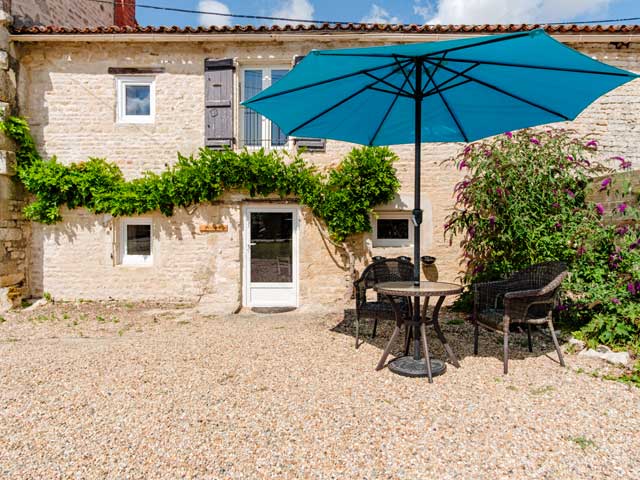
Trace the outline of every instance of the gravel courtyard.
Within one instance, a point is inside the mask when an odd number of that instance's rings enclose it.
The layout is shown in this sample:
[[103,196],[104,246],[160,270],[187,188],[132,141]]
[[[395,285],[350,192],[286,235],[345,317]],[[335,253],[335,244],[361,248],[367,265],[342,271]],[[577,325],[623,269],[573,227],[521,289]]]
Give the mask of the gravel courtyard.
[[[471,356],[472,329],[450,313],[441,320],[446,334],[461,359],[462,369],[451,367],[430,386],[425,379],[409,379],[373,369],[391,329],[382,327],[380,338],[355,350],[349,316],[290,313],[277,315],[243,314],[220,318],[201,318],[185,307],[142,304],[63,303],[5,315],[0,320],[0,477],[4,479],[98,478],[171,479],[335,478],[340,479],[567,479],[640,478],[640,390],[588,374],[604,366],[599,362],[567,354],[567,370],[557,365],[550,340],[537,333],[534,354],[527,354],[523,335],[514,335],[509,376],[501,376],[500,337],[486,333],[481,338],[481,356]],[[434,335],[429,336],[434,355],[443,356]]]

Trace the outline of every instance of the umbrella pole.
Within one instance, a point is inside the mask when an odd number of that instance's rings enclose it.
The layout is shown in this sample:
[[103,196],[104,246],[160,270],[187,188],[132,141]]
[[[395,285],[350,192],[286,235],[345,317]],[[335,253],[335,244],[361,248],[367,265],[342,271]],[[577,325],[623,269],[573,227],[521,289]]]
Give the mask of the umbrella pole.
[[[414,230],[414,285],[419,286],[420,282],[420,228],[422,221],[421,198],[421,162],[422,96],[422,62],[416,59],[415,75],[415,94],[414,98],[415,106],[415,116],[414,123],[415,133],[414,137],[415,141],[414,147],[415,153],[414,204],[413,216]],[[421,355],[420,340],[420,296],[414,297],[413,321],[414,357],[415,360],[419,360]]]

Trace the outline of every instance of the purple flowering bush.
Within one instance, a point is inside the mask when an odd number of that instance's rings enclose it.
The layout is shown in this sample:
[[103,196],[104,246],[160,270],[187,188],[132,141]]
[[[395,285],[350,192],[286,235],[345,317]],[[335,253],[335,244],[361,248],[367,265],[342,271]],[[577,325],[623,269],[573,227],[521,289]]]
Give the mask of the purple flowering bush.
[[[597,161],[599,144],[591,138],[579,137],[572,131],[554,129],[543,131],[520,130],[468,145],[460,155],[452,160],[459,169],[466,172],[466,177],[454,188],[455,206],[444,227],[451,240],[459,239],[463,250],[466,282],[496,279],[535,263],[550,260],[565,261],[569,266],[571,275],[564,285],[563,304],[559,310],[565,324],[580,329],[578,334],[592,344],[601,343],[620,348],[640,346],[640,231],[637,221],[640,217],[629,185],[616,185],[612,170]],[[627,201],[611,208],[602,203],[590,202],[589,196],[591,192],[617,193],[618,198],[630,197]],[[620,156],[611,160],[627,170],[632,165]]]

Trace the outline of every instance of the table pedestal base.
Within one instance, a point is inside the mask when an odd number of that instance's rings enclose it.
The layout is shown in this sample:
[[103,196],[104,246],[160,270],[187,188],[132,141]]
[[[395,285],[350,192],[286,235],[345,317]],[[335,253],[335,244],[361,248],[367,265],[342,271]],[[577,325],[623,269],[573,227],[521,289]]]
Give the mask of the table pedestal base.
[[[403,356],[392,360],[388,365],[389,370],[400,375],[410,377],[428,377],[427,365],[424,357],[417,360],[412,356]],[[433,377],[443,374],[446,370],[446,364],[439,359],[431,358],[431,363],[432,377]]]

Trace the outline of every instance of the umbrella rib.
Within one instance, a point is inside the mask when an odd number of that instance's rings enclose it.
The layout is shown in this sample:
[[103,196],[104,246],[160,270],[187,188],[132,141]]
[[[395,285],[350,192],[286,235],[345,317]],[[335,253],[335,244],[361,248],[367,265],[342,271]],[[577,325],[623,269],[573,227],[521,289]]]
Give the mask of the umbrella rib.
[[512,40],[528,36],[530,36],[532,32],[525,32],[520,34],[516,34],[494,37],[484,41],[467,45],[463,45],[456,47],[443,49],[443,50],[433,52],[417,57],[422,59],[427,60],[429,56],[438,55],[444,53],[456,51],[474,47],[481,46],[504,41]]
[[603,75],[629,77],[627,76],[632,76],[625,72],[610,72],[598,71],[583,69],[577,69],[565,67],[558,67],[539,65],[520,64],[514,63],[491,61],[477,60],[463,59],[447,58],[447,61],[462,63],[471,63],[487,65],[523,68],[546,70],[558,71],[574,73],[579,73]]
[[408,96],[413,97],[412,93],[407,92],[403,89],[404,85],[403,83],[403,86],[399,88],[398,86],[379,78],[372,74],[368,72],[366,72],[363,74],[386,85],[395,90],[401,94],[405,94]]
[[443,88],[439,87],[445,83],[444,81],[438,88],[438,90],[434,89],[429,90],[429,91],[424,93],[423,97],[427,97],[431,96],[440,92],[444,92],[453,88],[455,88],[472,82],[473,81],[469,79],[465,79],[465,80],[455,84],[447,86]]
[[[415,94],[416,89],[414,85],[413,84],[410,79],[410,75],[415,69],[415,63],[413,63],[413,67],[412,67],[410,72],[408,75],[405,71],[403,66],[401,70],[401,71],[407,82]],[[393,57],[395,58],[395,63],[401,66],[400,62],[397,57]]]
[[[301,128],[305,126],[334,109],[345,103],[366,90],[369,89],[378,83],[378,79],[376,81],[365,86],[361,88],[349,96],[342,99],[338,102],[334,104],[326,109],[315,115],[311,118],[287,132],[289,136],[294,133]],[[402,67],[398,67],[383,77],[385,79],[392,75],[396,73]]]
[[429,83],[433,83],[434,87],[440,98],[444,104],[449,114],[455,123],[458,129],[464,140],[468,143],[469,141],[468,137],[465,132],[459,120],[455,114],[444,96],[439,89],[439,85],[435,82],[434,77],[437,70],[441,65],[441,63],[444,59],[444,55],[440,62],[431,74],[425,67],[425,71],[429,77]]
[[[386,121],[398,98],[398,96],[396,95],[389,106],[376,130],[369,143],[369,146],[373,145],[374,142],[382,127]],[[402,86],[402,89],[409,82],[409,78],[411,74],[415,69],[415,63],[407,76],[405,74],[405,80]]]
[[[460,74],[464,77],[487,88],[491,89],[515,99],[551,114],[565,120],[570,120],[567,116],[531,101],[498,87],[466,74]],[[460,73],[444,65],[441,65],[442,68],[453,73]],[[425,59],[425,61],[435,65],[435,63],[429,59]]]
[[292,88],[263,96],[255,100],[251,99],[243,102],[245,105],[290,93],[303,90],[328,83],[341,80],[366,73],[367,72],[379,70],[393,66],[395,62],[360,70],[339,76],[324,80],[303,85],[299,87]]
[[376,87],[370,86],[372,87],[367,87],[371,90],[374,90],[380,92],[393,95],[396,96],[400,96],[408,98],[414,98],[414,96],[402,91],[397,91],[387,90],[382,88]]
[[[457,79],[462,75],[477,67],[480,64],[476,64],[467,68],[461,72],[459,72],[453,76],[442,82],[438,86],[442,92],[443,91],[442,87]],[[433,88],[425,92],[423,89],[423,95],[428,96],[436,92]],[[461,84],[468,82],[462,82]],[[447,87],[448,89],[452,87]]]

